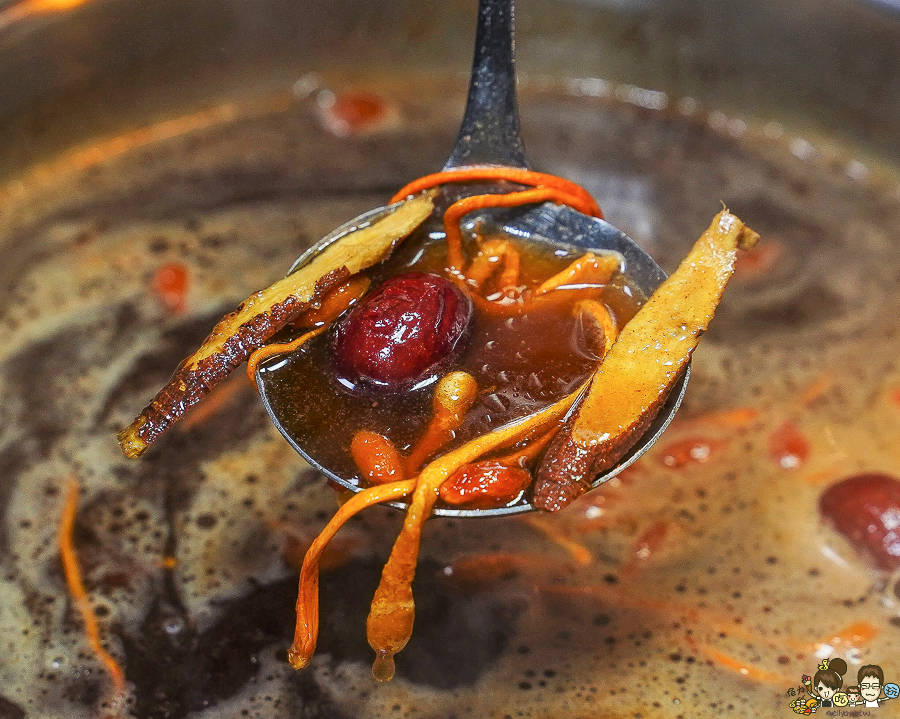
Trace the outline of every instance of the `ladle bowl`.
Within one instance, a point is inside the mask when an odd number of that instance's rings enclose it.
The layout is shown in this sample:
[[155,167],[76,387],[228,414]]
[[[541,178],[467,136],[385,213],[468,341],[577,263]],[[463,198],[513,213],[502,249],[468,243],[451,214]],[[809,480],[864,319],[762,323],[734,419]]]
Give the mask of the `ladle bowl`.
[[[514,0],[480,0],[475,52],[466,108],[457,140],[443,169],[448,171],[481,166],[529,169],[519,126],[514,53]],[[501,227],[507,233],[582,253],[590,251],[614,251],[623,256],[628,280],[648,298],[666,278],[666,274],[649,254],[623,232],[604,220],[582,214],[566,206],[547,202],[513,214],[505,213]],[[632,464],[656,442],[671,422],[683,399],[690,373],[689,364],[650,426],[620,462],[594,479],[591,488],[606,482]],[[257,386],[267,411],[276,427],[299,454],[331,480],[352,491],[359,491],[363,488],[351,477],[343,476],[317,461],[287,427],[272,401],[270,384],[271,370],[280,365],[283,359],[276,359],[260,365],[256,374]],[[390,213],[394,205],[372,209],[340,226],[304,252],[290,268],[289,273],[303,266],[330,244]],[[474,517],[495,516],[533,511],[534,507],[525,500],[510,506],[487,509],[461,509],[438,507],[433,512],[438,515]],[[398,508],[406,508],[403,503],[391,503]]]

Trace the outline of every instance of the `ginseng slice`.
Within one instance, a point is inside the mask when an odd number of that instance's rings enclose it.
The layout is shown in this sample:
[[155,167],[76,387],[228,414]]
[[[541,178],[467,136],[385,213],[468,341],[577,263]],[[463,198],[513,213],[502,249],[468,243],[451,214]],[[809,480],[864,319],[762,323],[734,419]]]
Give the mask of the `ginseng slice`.
[[593,478],[616,463],[637,441],[655,416],[684,368],[713,315],[733,271],[737,248],[750,249],[759,237],[725,209],[717,216],[673,274],[664,282],[625,327],[595,372],[588,393],[548,449],[537,473],[533,503],[538,508],[554,511],[565,506],[589,488]]

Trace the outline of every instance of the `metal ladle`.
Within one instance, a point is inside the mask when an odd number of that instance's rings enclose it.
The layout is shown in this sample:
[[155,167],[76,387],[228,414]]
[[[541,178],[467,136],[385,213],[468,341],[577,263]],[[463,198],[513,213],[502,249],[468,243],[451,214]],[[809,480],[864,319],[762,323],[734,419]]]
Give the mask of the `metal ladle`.
[[[444,169],[450,170],[473,166],[501,166],[525,169],[529,167],[520,133],[514,57],[514,0],[480,0],[475,52],[466,109],[458,137]],[[579,213],[566,206],[545,203],[532,209],[518,213],[504,223],[504,229],[518,235],[546,238],[549,242],[581,251],[612,250],[624,256],[627,277],[648,298],[667,276],[659,265],[629,237],[608,222]],[[689,364],[649,428],[618,464],[594,479],[592,488],[607,481],[632,464],[656,442],[670,423],[684,396],[690,372]],[[256,374],[259,391],[271,419],[293,448],[313,466],[335,482],[356,492],[362,487],[318,463],[288,431],[271,405],[265,363]],[[341,226],[303,253],[290,269],[292,273],[337,239],[388,214],[394,205],[371,210]],[[530,503],[522,502],[509,507],[477,509],[436,508],[433,514],[449,516],[496,516],[526,512],[534,509]],[[406,508],[403,503],[392,503],[396,508]]]

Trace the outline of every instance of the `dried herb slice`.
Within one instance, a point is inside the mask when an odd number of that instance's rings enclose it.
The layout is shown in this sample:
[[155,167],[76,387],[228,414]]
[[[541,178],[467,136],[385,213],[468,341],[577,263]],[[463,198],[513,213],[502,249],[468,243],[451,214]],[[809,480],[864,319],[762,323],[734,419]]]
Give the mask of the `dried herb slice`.
[[552,512],[561,509],[588,489],[593,478],[616,463],[638,440],[655,416],[686,365],[701,336],[705,332],[733,272],[737,248],[750,249],[759,237],[726,209],[717,215],[673,274],[664,282],[625,327],[595,372],[588,392],[550,445],[539,467],[534,486],[533,505]]
[[312,262],[263,290],[252,295],[217,324],[198,350],[181,363],[169,381],[134,421],[117,436],[125,456],[136,458],[191,407],[197,403],[268,339],[338,284],[350,276],[379,262],[389,254],[397,243],[409,235],[429,217],[433,210],[433,193],[427,193],[403,202],[389,215],[336,241],[316,256]]

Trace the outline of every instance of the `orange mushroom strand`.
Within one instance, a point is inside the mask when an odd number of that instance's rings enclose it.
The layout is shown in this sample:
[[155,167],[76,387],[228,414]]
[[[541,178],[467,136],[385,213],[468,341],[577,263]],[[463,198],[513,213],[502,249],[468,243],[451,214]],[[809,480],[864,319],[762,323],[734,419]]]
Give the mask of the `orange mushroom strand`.
[[404,464],[402,456],[391,441],[382,435],[366,430],[361,430],[354,435],[350,448],[350,453],[364,480],[369,484],[383,484],[403,480],[405,476]]
[[124,694],[126,689],[124,672],[119,664],[103,646],[98,623],[83,581],[73,539],[74,527],[77,514],[79,490],[78,482],[74,477],[70,477],[67,483],[66,499],[58,530],[58,546],[67,588],[84,624],[84,631],[90,647],[103,665],[110,678],[117,703]]
[[501,273],[498,284],[501,288],[516,284],[519,278],[520,266],[520,255],[509,240],[503,239],[491,239],[482,243],[478,254],[472,261],[465,274],[467,282],[472,288],[479,289],[500,267]]
[[390,681],[394,672],[393,656],[404,648],[411,634],[414,620],[415,608],[411,585],[415,574],[423,524],[430,514],[437,499],[440,486],[460,468],[489,452],[540,435],[563,418],[583,389],[578,390],[540,411],[470,441],[435,460],[425,467],[419,476],[402,529],[383,571],[381,581],[374,597],[367,623],[367,633],[370,645],[377,652],[372,674],[380,681]]
[[608,308],[602,303],[595,300],[587,299],[577,303],[574,309],[575,315],[580,315],[585,322],[585,328],[587,336],[597,350],[601,358],[608,354],[618,335],[618,328]]
[[288,653],[288,661],[294,669],[301,669],[307,666],[313,655],[317,641],[319,618],[318,593],[320,564],[323,551],[340,528],[353,516],[367,507],[384,502],[395,501],[407,496],[413,491],[416,485],[416,479],[382,485],[361,491],[348,499],[340,508],[313,542],[305,556],[301,570],[296,608],[297,618],[293,642]]
[[308,341],[321,333],[327,328],[323,326],[302,335],[291,342],[283,343],[275,343],[263,346],[253,352],[247,360],[247,374],[251,381],[256,385],[256,373],[261,363],[275,356],[295,351],[301,347]]
[[583,287],[585,285],[603,285],[608,283],[615,273],[622,268],[622,259],[620,255],[611,253],[599,255],[592,252],[587,252],[563,270],[544,281],[534,292],[535,297],[539,297],[553,290]]
[[313,307],[302,314],[292,323],[298,327],[312,327],[330,323],[343,313],[368,291],[371,281],[366,275],[358,274],[350,277],[347,281],[336,287],[325,295],[318,307]]
[[453,432],[459,428],[477,396],[477,382],[470,374],[458,371],[450,373],[440,380],[436,389],[433,403],[434,414],[424,434],[414,447],[405,462],[407,472],[411,474],[418,470],[425,461],[453,438]]

